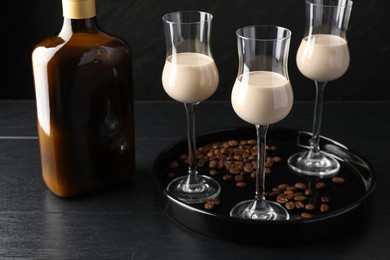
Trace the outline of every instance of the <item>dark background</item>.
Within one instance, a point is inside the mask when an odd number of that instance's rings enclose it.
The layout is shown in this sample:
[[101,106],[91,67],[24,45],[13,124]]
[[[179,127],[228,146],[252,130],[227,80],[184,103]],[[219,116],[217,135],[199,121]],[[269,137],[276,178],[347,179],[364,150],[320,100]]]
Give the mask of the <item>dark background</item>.
[[[292,32],[289,60],[289,74],[294,90],[295,100],[314,100],[314,83],[298,72],[295,62],[295,55],[304,31],[304,21],[305,9],[304,0],[191,0],[96,0],[98,21],[101,28],[122,38],[131,46],[133,53],[133,68],[136,100],[171,100],[163,90],[161,83],[161,74],[165,57],[165,44],[163,36],[161,16],[168,12],[180,10],[201,10],[211,12],[214,16],[211,42],[213,54],[220,74],[220,84],[218,90],[209,100],[229,100],[231,90],[237,71],[237,53],[235,31],[240,27],[253,24],[273,24],[289,28]],[[351,57],[351,64],[346,74],[341,78],[329,83],[325,91],[325,100],[344,100],[349,101],[362,100],[377,101],[390,100],[390,86],[388,76],[390,69],[389,17],[390,13],[389,2],[385,0],[355,0],[347,34]],[[3,2],[1,21],[1,31],[3,56],[2,63],[0,93],[0,99],[35,99],[31,62],[31,52],[34,46],[44,38],[59,31],[62,25],[62,13],[61,0],[25,0]]]

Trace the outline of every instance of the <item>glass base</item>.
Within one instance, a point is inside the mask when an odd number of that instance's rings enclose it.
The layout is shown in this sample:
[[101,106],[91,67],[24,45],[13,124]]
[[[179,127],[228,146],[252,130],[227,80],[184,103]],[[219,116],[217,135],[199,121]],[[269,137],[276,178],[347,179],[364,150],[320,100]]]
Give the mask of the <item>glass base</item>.
[[231,217],[236,217],[245,219],[262,220],[287,220],[290,218],[289,214],[285,208],[281,205],[276,202],[265,200],[266,201],[247,200],[239,203],[231,209],[230,214]]
[[338,161],[332,157],[322,152],[315,156],[310,156],[310,150],[305,152],[298,153],[289,157],[288,162],[287,162],[290,169],[301,175],[324,178],[331,177],[335,175],[339,172],[340,166]]
[[168,193],[173,197],[188,204],[192,204],[203,203],[211,199],[218,197],[220,193],[221,188],[217,181],[216,181],[210,177],[202,175],[198,175],[198,182],[194,184],[188,184],[188,176],[179,177],[171,181],[167,187]]

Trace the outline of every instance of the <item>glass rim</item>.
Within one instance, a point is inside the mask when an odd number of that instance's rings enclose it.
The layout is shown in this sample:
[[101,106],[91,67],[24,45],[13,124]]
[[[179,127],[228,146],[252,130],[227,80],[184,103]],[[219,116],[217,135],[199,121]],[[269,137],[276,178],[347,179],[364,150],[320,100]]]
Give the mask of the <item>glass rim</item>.
[[[213,15],[211,13],[203,11],[189,10],[185,11],[176,11],[167,13],[162,16],[162,20],[167,23],[170,24],[199,24],[211,21],[213,19]],[[187,21],[186,22],[180,21],[173,21],[172,19],[168,19],[168,17],[173,15],[176,14],[197,14],[204,15],[205,20],[201,20]]]
[[[292,31],[289,29],[285,27],[274,25],[249,25],[240,28],[236,30],[236,36],[240,38],[246,40],[265,41],[281,41],[290,38],[292,34]],[[253,29],[264,28],[262,29],[270,28],[279,30],[287,32],[285,33],[287,34],[282,37],[269,38],[265,37],[254,37],[244,36],[244,35],[239,33],[239,32],[250,28],[255,28]]]
[[316,6],[333,7],[337,7],[342,8],[349,7],[353,5],[353,1],[352,0],[340,1],[345,3],[339,5],[335,4],[327,3],[319,3],[315,0],[305,0],[306,3],[312,5]]

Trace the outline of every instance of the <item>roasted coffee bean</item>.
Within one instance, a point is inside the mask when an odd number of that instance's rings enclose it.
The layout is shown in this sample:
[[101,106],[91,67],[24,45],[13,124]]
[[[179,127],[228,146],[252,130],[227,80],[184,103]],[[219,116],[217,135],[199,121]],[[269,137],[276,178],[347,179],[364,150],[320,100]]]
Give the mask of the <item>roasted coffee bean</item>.
[[294,186],[299,189],[304,190],[308,189],[307,188],[307,185],[303,183],[299,182],[296,182]]
[[243,169],[244,169],[245,172],[250,173],[254,171],[254,167],[250,164],[246,164]]
[[205,161],[203,159],[199,159],[197,162],[197,166],[199,167],[203,167],[205,165]]
[[301,195],[295,195],[294,198],[295,201],[306,201],[307,200],[307,196]]
[[302,218],[307,219],[314,217],[310,214],[306,212],[302,212],[300,215]]
[[180,164],[176,161],[172,161],[169,165],[170,168],[177,168],[179,165]]
[[213,160],[209,162],[209,167],[212,168],[217,168],[218,164],[218,161],[214,160]]
[[209,210],[210,210],[214,209],[215,205],[212,203],[206,202],[204,205],[204,209]]
[[273,191],[269,193],[270,198],[271,197],[275,197],[279,195],[281,193],[278,191]]
[[294,186],[289,186],[285,189],[288,191],[295,191],[297,188]]
[[314,211],[316,208],[317,207],[313,204],[309,203],[305,205],[305,209],[309,210],[310,211]]
[[302,201],[296,201],[295,203],[295,207],[298,209],[302,209],[306,206],[305,205]]
[[229,174],[226,174],[222,177],[224,181],[227,181],[232,179],[233,177],[233,176]]
[[289,185],[285,183],[281,184],[279,184],[278,187],[279,188],[283,190],[285,190]]
[[345,182],[345,179],[341,177],[333,177],[332,180],[333,183],[337,183],[340,184]]
[[214,169],[211,169],[209,172],[210,175],[212,176],[216,176],[218,173],[218,171]]
[[284,197],[278,196],[277,195],[276,201],[281,204],[284,204],[288,202],[288,199],[283,196]]
[[214,205],[220,205],[221,202],[220,199],[216,198],[212,198],[214,199],[210,199],[206,202],[209,203],[210,203]]
[[312,196],[313,192],[311,189],[306,189],[304,192],[305,195],[308,196]]
[[316,188],[319,189],[321,189],[325,187],[326,186],[324,182],[317,182],[316,184]]
[[239,174],[240,172],[239,166],[238,168],[236,165],[232,165],[228,170],[230,174],[235,175]]
[[244,176],[240,175],[237,175],[234,177],[235,181],[240,182],[244,180]]
[[254,139],[251,139],[246,142],[251,145],[256,145],[257,143],[258,142]]
[[286,199],[291,200],[294,198],[295,194],[293,193],[289,193],[291,194],[284,194]]
[[330,208],[327,204],[323,203],[325,204],[321,204],[320,207],[320,211],[323,213],[325,213],[329,211],[330,209]]
[[324,196],[323,195],[320,199],[321,202],[326,203],[330,201],[330,199],[328,197]]
[[238,182],[236,182],[236,186],[240,188],[244,188],[247,187],[247,183],[242,181]]
[[282,160],[279,156],[275,156],[272,158],[274,162],[278,162],[277,163],[282,161]]
[[289,201],[285,203],[285,207],[289,210],[293,210],[295,207],[295,203],[293,201]]

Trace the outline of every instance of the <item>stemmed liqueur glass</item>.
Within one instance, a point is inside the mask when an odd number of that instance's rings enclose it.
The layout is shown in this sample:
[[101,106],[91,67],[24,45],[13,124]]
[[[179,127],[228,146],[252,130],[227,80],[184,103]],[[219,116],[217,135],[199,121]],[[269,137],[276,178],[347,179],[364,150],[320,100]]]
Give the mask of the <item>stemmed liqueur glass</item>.
[[340,166],[339,162],[331,155],[326,153],[320,149],[320,135],[323,101],[323,93],[327,82],[334,80],[342,76],[346,71],[349,65],[350,59],[349,51],[346,38],[346,33],[353,1],[347,0],[306,0],[306,24],[305,33],[297,52],[296,61],[299,69],[302,74],[315,82],[316,92],[312,138],[311,137],[309,150],[292,155],[288,160],[289,167],[297,173],[302,175],[318,177],[322,178],[334,176],[339,172]]
[[191,204],[202,203],[219,195],[221,189],[219,184],[215,180],[208,176],[199,174],[197,168],[195,126],[195,109],[198,104],[211,96],[217,89],[219,82],[219,74],[210,49],[210,39],[211,27],[213,16],[209,13],[198,11],[179,11],[166,14],[162,18],[166,44],[166,59],[162,74],[162,82],[164,89],[169,96],[175,100],[183,103],[186,109],[187,123],[188,151],[188,172],[185,176],[179,177],[171,181],[167,187],[167,190],[170,195],[186,203]]
[[234,111],[240,118],[247,122],[255,125],[257,136],[257,152],[256,185],[255,195],[254,199],[243,201],[239,203],[231,209],[230,216],[242,218],[262,220],[285,220],[289,219],[289,215],[285,208],[276,202],[266,200],[265,195],[265,170],[266,148],[266,136],[269,125],[278,122],[288,115],[293,105],[293,93],[288,74],[287,65],[291,33],[288,29],[271,25],[255,25],[241,28],[236,31],[238,50],[239,63],[238,74],[231,93],[231,100]]

